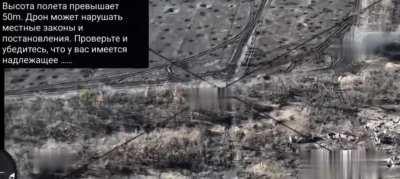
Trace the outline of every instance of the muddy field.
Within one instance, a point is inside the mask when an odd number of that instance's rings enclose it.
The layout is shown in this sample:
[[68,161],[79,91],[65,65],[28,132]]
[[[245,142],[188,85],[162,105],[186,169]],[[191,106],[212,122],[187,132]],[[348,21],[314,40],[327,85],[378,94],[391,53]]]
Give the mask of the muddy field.
[[22,178],[123,178],[231,178],[312,179],[368,176],[375,179],[399,177],[400,153],[400,60],[398,55],[400,42],[398,13],[400,4],[393,0],[374,1],[370,0],[340,1],[312,0],[308,1],[230,0],[171,0],[153,1],[149,2],[150,14],[150,69],[7,69],[5,82],[6,90],[6,148],[16,160]]

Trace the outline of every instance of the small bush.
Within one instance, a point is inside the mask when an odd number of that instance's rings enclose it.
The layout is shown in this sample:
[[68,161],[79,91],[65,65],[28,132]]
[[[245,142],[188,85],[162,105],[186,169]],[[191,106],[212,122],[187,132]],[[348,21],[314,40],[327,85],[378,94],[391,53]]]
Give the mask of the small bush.
[[81,92],[80,97],[80,103],[85,106],[93,106],[95,104],[96,100],[96,96],[97,96],[95,91],[89,90],[85,90]]

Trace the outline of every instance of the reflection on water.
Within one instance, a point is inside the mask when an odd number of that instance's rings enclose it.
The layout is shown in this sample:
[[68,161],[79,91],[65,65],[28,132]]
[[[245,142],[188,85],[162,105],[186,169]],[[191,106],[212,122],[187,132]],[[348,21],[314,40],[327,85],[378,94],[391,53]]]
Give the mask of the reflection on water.
[[387,168],[385,159],[389,157],[374,151],[363,149],[357,149],[355,150],[343,150],[331,152],[324,150],[313,150],[308,152],[303,156],[306,160],[304,165],[301,170],[300,179],[389,179],[400,178],[400,168]]

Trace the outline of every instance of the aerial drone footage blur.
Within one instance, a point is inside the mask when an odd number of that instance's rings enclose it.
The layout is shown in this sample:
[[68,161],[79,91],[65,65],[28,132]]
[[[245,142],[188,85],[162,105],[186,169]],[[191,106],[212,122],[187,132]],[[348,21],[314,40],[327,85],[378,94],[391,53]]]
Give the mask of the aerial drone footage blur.
[[149,55],[150,67],[146,69],[92,69],[86,68],[64,69],[28,68],[6,69],[5,84],[5,100],[6,148],[16,161],[19,171],[20,178],[35,179],[79,178],[92,179],[108,178],[115,179],[185,178],[228,179],[234,178],[287,179],[386,179],[400,178],[400,1],[396,0],[149,0]]

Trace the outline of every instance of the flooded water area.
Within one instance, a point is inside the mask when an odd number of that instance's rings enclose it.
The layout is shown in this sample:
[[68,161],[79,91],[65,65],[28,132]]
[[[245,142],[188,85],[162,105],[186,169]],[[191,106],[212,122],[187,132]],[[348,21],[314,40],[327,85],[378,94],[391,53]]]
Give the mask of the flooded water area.
[[379,152],[365,149],[355,149],[353,150],[340,150],[331,152],[326,150],[313,150],[303,154],[304,160],[303,166],[301,166],[300,179],[391,179],[400,178],[400,167],[390,167],[386,164],[389,157]]

